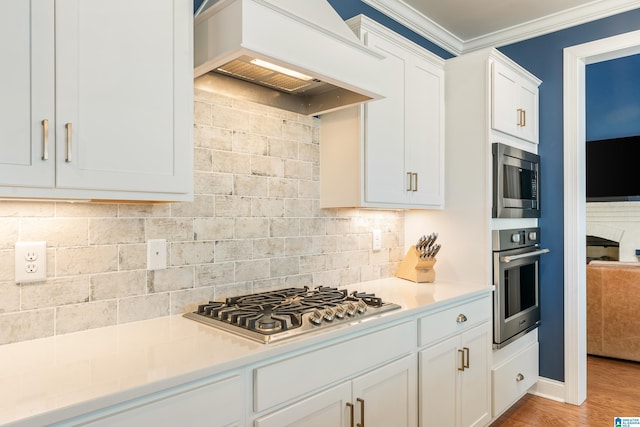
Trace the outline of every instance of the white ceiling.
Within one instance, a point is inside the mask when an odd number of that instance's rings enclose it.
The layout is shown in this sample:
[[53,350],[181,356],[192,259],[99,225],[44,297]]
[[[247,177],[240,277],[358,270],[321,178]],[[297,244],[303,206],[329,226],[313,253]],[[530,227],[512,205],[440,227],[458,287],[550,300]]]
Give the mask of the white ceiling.
[[362,0],[421,35],[426,37],[442,47],[456,54],[489,46],[498,46],[537,36],[633,9],[640,8],[640,0]]

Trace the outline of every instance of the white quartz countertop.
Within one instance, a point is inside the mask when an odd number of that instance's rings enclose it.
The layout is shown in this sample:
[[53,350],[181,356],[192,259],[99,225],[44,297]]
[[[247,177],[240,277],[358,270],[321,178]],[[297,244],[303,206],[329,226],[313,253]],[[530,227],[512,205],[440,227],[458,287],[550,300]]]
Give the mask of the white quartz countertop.
[[312,334],[268,344],[258,343],[185,318],[180,315],[130,323],[0,346],[0,425],[23,426],[40,426],[55,422],[195,380],[246,366],[264,359],[310,346],[380,324],[416,315],[456,301],[456,299],[490,292],[492,288],[484,284],[442,283],[426,283],[418,284],[398,278],[389,278],[347,286],[346,289],[374,293],[385,301],[399,304],[402,308],[340,328],[329,328],[317,334]]

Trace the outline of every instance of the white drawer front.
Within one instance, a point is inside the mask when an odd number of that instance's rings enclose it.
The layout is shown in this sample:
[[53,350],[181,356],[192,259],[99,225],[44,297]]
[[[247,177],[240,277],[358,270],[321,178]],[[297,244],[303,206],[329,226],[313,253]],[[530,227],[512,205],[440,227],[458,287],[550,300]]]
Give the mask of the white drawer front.
[[[425,346],[454,334],[457,334],[484,321],[489,320],[492,314],[492,306],[490,295],[482,298],[455,306],[419,319],[419,346]],[[459,316],[463,316],[459,322],[458,320]]]
[[415,322],[408,322],[388,328],[344,342],[321,348],[317,350],[254,369],[254,410],[258,412],[318,389],[372,367],[406,354],[414,350],[416,329]]
[[515,355],[504,363],[492,370],[492,381],[493,405],[492,414],[494,417],[500,414],[524,395],[531,386],[535,384],[538,378],[538,343],[536,342]]

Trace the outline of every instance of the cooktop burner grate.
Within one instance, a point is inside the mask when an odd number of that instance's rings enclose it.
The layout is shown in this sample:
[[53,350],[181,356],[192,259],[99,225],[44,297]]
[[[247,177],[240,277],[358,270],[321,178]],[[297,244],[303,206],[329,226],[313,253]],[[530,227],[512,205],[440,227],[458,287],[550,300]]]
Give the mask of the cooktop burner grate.
[[230,297],[223,302],[213,301],[198,306],[198,310],[192,313],[185,313],[185,317],[213,326],[265,343],[338,325],[347,325],[361,318],[371,316],[399,308],[396,304],[384,302],[373,294],[355,291],[350,294],[345,290],[329,287],[318,287],[314,289],[307,287],[285,289]]

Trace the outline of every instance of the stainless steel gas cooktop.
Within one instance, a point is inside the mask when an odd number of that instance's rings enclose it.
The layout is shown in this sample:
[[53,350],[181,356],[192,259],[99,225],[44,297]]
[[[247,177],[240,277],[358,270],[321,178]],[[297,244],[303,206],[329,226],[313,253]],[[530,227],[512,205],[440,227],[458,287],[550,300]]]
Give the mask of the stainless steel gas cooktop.
[[329,287],[319,287],[312,289],[302,287],[300,288],[290,288],[227,298],[224,302],[212,301],[199,305],[197,312],[185,313],[184,317],[234,333],[259,342],[268,343],[328,328],[348,325],[362,319],[400,308],[397,304],[386,302],[372,294],[356,291],[349,293],[345,290]]

